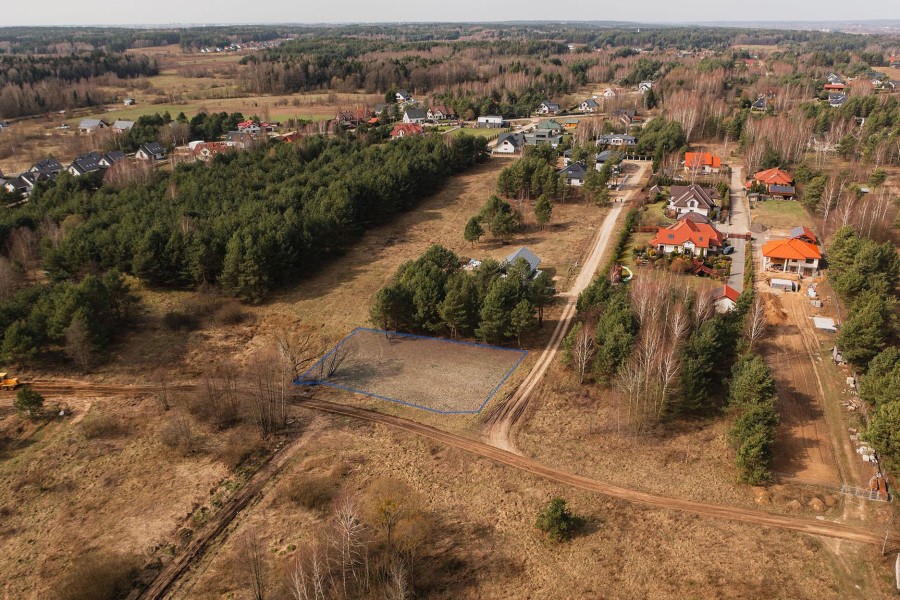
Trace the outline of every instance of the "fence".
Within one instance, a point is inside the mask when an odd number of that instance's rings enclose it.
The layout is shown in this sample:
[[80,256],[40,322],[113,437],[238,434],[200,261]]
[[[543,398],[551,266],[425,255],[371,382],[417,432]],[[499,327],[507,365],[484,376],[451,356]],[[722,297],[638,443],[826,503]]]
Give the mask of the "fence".
[[853,496],[873,501],[888,502],[892,500],[890,493],[886,493],[878,491],[846,485],[842,485],[840,490],[842,494]]

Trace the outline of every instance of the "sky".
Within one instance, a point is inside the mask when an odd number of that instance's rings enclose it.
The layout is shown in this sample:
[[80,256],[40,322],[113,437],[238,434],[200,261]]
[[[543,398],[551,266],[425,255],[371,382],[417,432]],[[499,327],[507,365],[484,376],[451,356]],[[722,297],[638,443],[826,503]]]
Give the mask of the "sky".
[[152,2],[129,0],[110,2],[106,0],[43,0],[38,11],[28,2],[14,0],[4,3],[0,25],[89,25],[213,24],[230,23],[322,23],[422,21],[463,22],[541,20],[556,21],[624,21],[662,23],[716,21],[770,21],[900,19],[900,2],[889,0],[871,0],[860,2],[841,0],[758,0],[754,2],[727,0],[643,0],[639,2],[624,2],[589,0],[572,0],[557,3],[544,0],[521,0],[487,3],[482,0],[458,0],[439,2],[430,0],[257,0],[249,3],[244,0],[156,0]]

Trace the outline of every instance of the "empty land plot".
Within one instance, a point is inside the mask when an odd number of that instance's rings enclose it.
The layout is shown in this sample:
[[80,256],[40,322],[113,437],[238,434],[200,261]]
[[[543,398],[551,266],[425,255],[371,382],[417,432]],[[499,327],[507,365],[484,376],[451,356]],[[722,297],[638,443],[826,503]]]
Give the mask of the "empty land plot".
[[442,339],[358,328],[298,379],[300,385],[325,385],[436,412],[452,414],[479,412],[500,386],[512,373],[526,355],[524,351]]

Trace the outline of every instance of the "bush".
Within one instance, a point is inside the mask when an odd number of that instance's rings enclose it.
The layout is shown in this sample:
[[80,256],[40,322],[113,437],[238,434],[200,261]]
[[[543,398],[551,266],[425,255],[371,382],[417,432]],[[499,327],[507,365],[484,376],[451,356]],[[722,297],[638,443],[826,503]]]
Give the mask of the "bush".
[[565,499],[555,497],[539,512],[536,525],[539,529],[555,541],[560,542],[570,539],[574,534],[584,523],[584,519],[580,516],[573,514],[568,508]]
[[119,436],[125,432],[125,428],[119,420],[111,415],[96,413],[90,413],[83,421],[81,425],[82,431],[87,439],[107,439]]
[[163,318],[163,323],[165,327],[173,331],[192,331],[198,328],[200,324],[199,320],[195,315],[180,311],[168,311]]
[[44,400],[43,396],[28,386],[23,386],[17,393],[16,398],[13,403],[16,410],[21,414],[30,418],[36,418],[42,416],[42,409]]
[[333,477],[327,476],[315,476],[309,475],[295,478],[288,481],[281,489],[279,495],[280,499],[311,510],[325,512],[338,492],[337,485]]
[[164,445],[185,455],[193,454],[198,451],[200,446],[198,438],[190,421],[187,417],[179,416],[181,417],[175,417],[165,424],[160,433],[161,440]]
[[238,325],[248,320],[249,314],[243,310],[239,303],[233,301],[222,306],[215,312],[214,317],[215,321],[222,325]]
[[63,600],[119,600],[128,596],[132,588],[133,581],[137,574],[137,564],[133,558],[119,555],[107,554],[90,554],[79,558],[77,563],[70,570],[63,584],[58,587],[59,598]]

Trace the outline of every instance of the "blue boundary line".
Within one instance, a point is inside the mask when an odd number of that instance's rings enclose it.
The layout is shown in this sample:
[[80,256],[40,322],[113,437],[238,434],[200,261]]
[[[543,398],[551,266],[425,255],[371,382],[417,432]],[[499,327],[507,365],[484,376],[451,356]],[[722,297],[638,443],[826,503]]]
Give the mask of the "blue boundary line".
[[[296,379],[292,382],[298,386],[312,386],[321,385],[391,402],[440,414],[476,414],[480,412],[515,371],[527,355],[529,351],[485,344],[427,336],[382,330],[363,327],[357,327],[319,360]],[[319,368],[326,359],[360,331],[364,331],[378,334],[387,334],[416,339],[422,339],[502,351],[512,352],[520,354],[519,359],[492,390],[482,404],[475,410],[450,411],[437,409],[396,399],[322,380],[306,379],[307,375]]]

